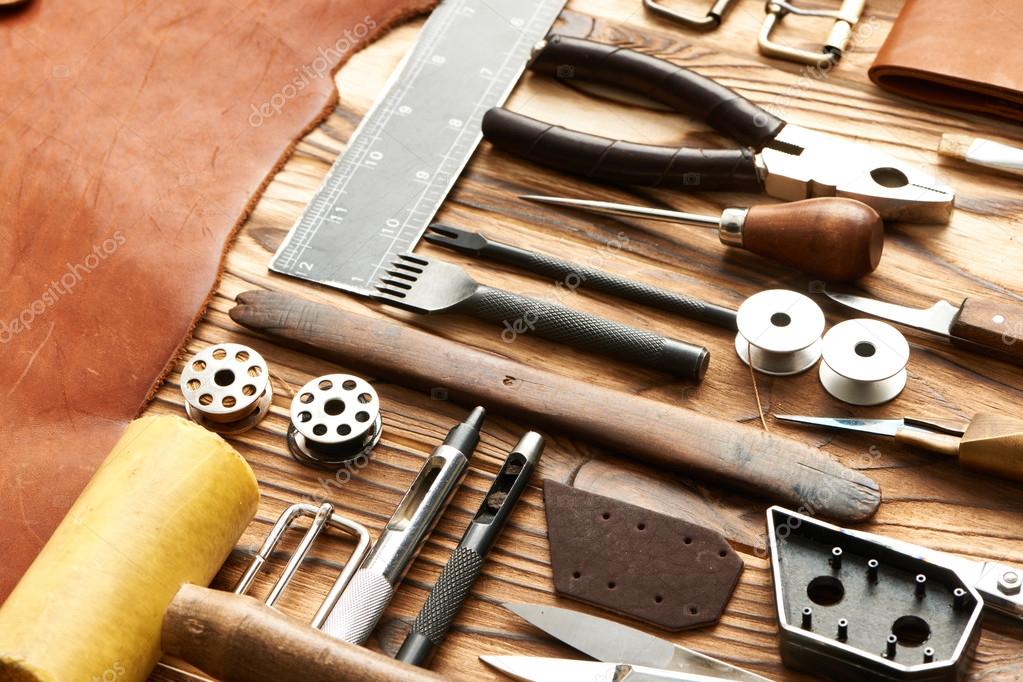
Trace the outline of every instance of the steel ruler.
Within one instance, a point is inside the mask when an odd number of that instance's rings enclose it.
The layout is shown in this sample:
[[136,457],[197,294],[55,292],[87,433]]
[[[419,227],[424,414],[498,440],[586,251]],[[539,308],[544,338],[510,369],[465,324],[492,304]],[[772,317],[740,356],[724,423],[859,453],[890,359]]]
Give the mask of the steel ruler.
[[565,4],[565,0],[443,0],[427,20],[415,45],[395,70],[377,101],[366,115],[270,263],[270,270],[355,293],[368,294],[376,277],[396,255],[413,249],[481,140],[481,118],[488,109],[504,102],[527,64],[532,47],[545,36]]

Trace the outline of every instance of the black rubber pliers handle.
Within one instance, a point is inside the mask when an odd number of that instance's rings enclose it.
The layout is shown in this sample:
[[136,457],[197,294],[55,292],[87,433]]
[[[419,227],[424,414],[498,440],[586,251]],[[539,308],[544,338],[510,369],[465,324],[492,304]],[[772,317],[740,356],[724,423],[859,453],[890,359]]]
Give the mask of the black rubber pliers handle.
[[494,108],[485,113],[482,123],[483,136],[499,148],[544,166],[606,182],[692,190],[762,192],[754,155],[778,134],[786,123],[726,87],[676,64],[628,49],[586,40],[552,35],[531,62],[530,70],[566,81],[574,80],[616,87],[653,99],[690,117],[702,121],[743,146],[737,149],[700,149],[647,145],[595,136],[542,122],[502,108]]

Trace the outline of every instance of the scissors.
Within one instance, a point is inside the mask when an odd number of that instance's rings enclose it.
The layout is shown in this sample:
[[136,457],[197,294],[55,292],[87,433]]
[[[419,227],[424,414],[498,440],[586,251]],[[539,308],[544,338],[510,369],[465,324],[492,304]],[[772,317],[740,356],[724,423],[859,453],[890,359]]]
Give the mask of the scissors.
[[610,682],[768,682],[767,678],[616,622],[569,609],[533,604],[508,602],[501,606],[562,642],[598,660],[590,661],[524,656],[479,656],[482,661],[515,679],[530,682],[565,682],[569,680],[600,680]]

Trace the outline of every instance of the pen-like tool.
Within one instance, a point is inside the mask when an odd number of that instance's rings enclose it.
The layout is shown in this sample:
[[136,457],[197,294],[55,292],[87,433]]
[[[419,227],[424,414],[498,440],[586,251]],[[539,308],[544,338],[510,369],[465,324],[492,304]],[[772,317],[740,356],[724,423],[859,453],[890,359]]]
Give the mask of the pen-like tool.
[[516,503],[526,486],[543,450],[544,440],[540,434],[530,431],[523,436],[507,458],[477,512],[458,545],[445,565],[396,657],[399,661],[421,666],[426,665],[446,635],[456,615],[481,571],[486,557],[506,523]]
[[468,467],[469,459],[479,441],[479,432],[485,417],[485,409],[477,405],[465,421],[455,426],[422,467],[417,477],[399,504],[361,568],[354,576],[322,626],[324,632],[350,643],[361,644],[368,639],[394,592],[460,483]]

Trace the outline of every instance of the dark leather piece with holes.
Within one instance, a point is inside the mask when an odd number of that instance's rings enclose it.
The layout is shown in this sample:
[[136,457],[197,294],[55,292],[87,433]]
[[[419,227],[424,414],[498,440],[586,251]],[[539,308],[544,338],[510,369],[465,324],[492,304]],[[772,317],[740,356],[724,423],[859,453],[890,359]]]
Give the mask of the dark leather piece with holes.
[[714,624],[720,618],[742,572],[743,562],[718,532],[667,515],[581,490],[547,479],[544,483],[544,495],[555,589],[560,594],[672,631]]
[[263,187],[300,136],[329,111],[337,97],[331,73],[353,52],[401,18],[426,10],[432,0],[310,0],[299,3],[282,0],[251,4],[222,0],[135,0],[125,3],[78,0],[40,0],[0,13],[0,37],[5,63],[0,72],[0,414],[0,600],[4,599],[125,427],[155,389],[201,313],[218,276],[223,250]]

